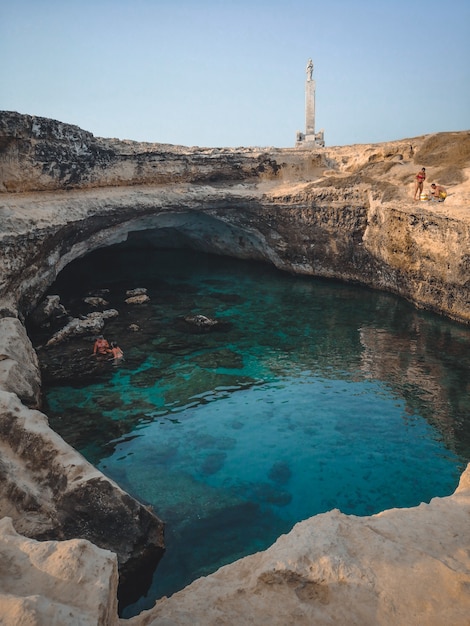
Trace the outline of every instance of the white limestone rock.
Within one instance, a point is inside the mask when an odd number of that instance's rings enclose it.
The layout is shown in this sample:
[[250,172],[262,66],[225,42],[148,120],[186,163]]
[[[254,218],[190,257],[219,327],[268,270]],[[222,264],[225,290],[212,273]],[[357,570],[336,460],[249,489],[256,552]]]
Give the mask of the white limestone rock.
[[37,407],[40,403],[40,376],[38,358],[27,335],[24,325],[17,318],[9,317],[0,318],[0,389],[16,393],[28,406]]
[[143,304],[150,301],[150,297],[146,294],[139,294],[141,295],[137,295],[131,296],[125,299],[125,303],[128,304]]
[[114,309],[110,309],[100,312],[95,311],[87,315],[84,319],[74,318],[70,321],[61,329],[54,334],[47,342],[46,346],[54,345],[63,341],[73,336],[80,336],[92,334],[99,334],[104,327],[105,320],[118,316],[118,311]]
[[86,540],[75,539],[61,542],[53,541],[40,542],[22,537],[14,529],[10,518],[3,518],[0,522],[0,595],[0,625],[5,626],[112,626],[118,623],[116,594],[118,581],[117,558],[112,552],[98,548]]
[[453,495],[408,509],[394,509],[368,517],[347,516],[336,510],[306,520],[296,525],[291,532],[280,537],[271,548],[221,568],[210,576],[198,579],[184,590],[157,602],[154,608],[128,620],[117,620],[115,595],[117,586],[116,561],[112,554],[82,540],[37,542],[17,536],[8,517],[0,521],[0,559],[7,566],[0,569],[0,612],[5,626],[28,624],[35,626],[105,625],[138,626],[242,626],[268,624],[272,626],[307,625],[407,626],[418,624],[429,626],[468,626],[470,611],[470,535],[468,521],[470,517],[470,464]]

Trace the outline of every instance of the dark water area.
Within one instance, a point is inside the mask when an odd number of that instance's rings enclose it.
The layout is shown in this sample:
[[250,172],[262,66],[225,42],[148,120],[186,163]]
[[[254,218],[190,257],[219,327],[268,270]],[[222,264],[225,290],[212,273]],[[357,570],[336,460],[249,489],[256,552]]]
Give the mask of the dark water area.
[[[369,515],[388,508],[413,506],[453,492],[470,456],[470,328],[418,310],[399,297],[337,282],[291,276],[264,265],[184,250],[160,250],[120,244],[89,255],[66,268],[48,293],[59,294],[64,305],[74,314],[90,312],[82,300],[88,293],[107,288],[106,299],[120,314],[106,323],[104,335],[122,346],[126,360],[117,367],[105,362],[98,376],[82,376],[79,370],[67,378],[45,377],[45,407],[52,427],[96,466],[142,502],[149,504],[166,524],[166,552],[144,597],[121,613],[125,618],[153,605],[156,598],[176,592],[191,581],[248,554],[265,549],[300,520],[336,508],[347,514]],[[71,365],[80,353],[90,359],[94,337],[70,341],[55,351],[38,350],[43,363],[50,359]],[[183,316],[203,315],[221,322],[205,332],[182,323]],[[140,305],[124,304],[126,290],[145,286],[151,302]],[[32,333],[34,343],[43,343],[46,336]],[[138,332],[129,330],[130,323],[139,326]]]

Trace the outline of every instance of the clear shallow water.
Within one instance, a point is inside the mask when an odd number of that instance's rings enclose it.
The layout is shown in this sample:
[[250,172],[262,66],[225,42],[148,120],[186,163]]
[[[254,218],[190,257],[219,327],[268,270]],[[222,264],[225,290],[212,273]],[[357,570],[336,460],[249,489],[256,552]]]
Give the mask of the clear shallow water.
[[[57,386],[46,390],[51,425],[108,475],[141,500],[152,505],[166,524],[167,549],[147,596],[123,612],[125,617],[153,605],[155,598],[169,594],[226,563],[266,547],[298,521],[336,507],[348,514],[368,515],[387,508],[413,506],[437,496],[451,494],[470,456],[470,329],[419,311],[396,297],[338,283],[289,276],[265,266],[179,250],[127,250],[121,246],[96,253],[66,268],[50,293],[60,293],[65,304],[92,288],[109,287],[111,304],[123,312],[118,320],[107,323],[106,334],[124,345],[127,360],[104,381],[84,387]],[[126,289],[147,286],[152,302],[138,311],[142,333],[128,333],[129,312],[121,302]],[[231,323],[219,332],[191,334],[175,322],[179,316],[198,313]]]

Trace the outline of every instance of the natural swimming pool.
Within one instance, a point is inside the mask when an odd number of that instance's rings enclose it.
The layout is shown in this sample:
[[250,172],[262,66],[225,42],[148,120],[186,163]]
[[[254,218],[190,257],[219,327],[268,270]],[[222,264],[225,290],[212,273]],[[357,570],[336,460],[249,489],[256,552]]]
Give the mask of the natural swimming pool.
[[[161,250],[118,246],[96,252],[64,269],[49,293],[59,293],[64,304],[73,308],[75,301],[92,290],[108,288],[107,300],[120,311],[120,317],[107,323],[105,334],[125,346],[126,361],[101,380],[75,385],[50,385],[45,392],[50,424],[105,473],[139,499],[150,504],[166,523],[167,550],[146,596],[122,614],[128,616],[152,605],[156,597],[170,594],[197,578],[247,554],[265,548],[300,520],[335,507],[348,514],[368,515],[390,507],[414,506],[435,496],[451,494],[470,456],[470,329],[417,309],[398,297],[336,282],[290,276],[266,265],[223,258],[185,250]],[[125,290],[146,286],[151,301],[138,309],[140,332],[128,331],[129,307],[122,302]],[[225,322],[217,331],[191,333],[179,320],[187,315],[203,314]]]

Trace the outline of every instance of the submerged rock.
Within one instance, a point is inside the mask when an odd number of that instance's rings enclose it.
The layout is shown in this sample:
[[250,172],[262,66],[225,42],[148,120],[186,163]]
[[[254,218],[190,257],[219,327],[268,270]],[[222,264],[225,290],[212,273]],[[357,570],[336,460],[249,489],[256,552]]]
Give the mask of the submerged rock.
[[208,351],[199,355],[195,355],[192,359],[192,361],[201,367],[209,369],[223,368],[226,369],[241,369],[243,366],[243,356],[226,347],[221,349],[212,351]]
[[162,370],[155,367],[147,367],[147,368],[131,374],[130,381],[134,387],[149,388],[155,386],[162,377]]
[[289,464],[284,461],[279,461],[274,463],[270,470],[268,474],[269,479],[278,484],[283,485],[288,483],[292,475],[292,472]]
[[76,340],[72,338],[67,341],[49,346],[37,348],[40,361],[41,374],[43,385],[67,385],[74,387],[102,380],[110,375],[112,370],[112,359],[98,358],[92,354],[92,342]]
[[126,304],[143,304],[150,301],[150,297],[146,294],[139,294],[141,295],[136,295],[126,298],[125,301]]
[[100,307],[105,307],[109,305],[109,302],[103,298],[98,296],[90,296],[83,299],[85,303],[97,308]]
[[139,296],[147,294],[147,288],[134,288],[136,289],[127,290],[126,292],[126,296],[129,297]]
[[204,475],[210,475],[214,474],[218,472],[223,468],[226,458],[226,453],[222,452],[214,452],[207,455],[204,459],[201,466],[201,473]]
[[226,331],[230,330],[232,326],[231,322],[218,320],[204,315],[199,314],[195,315],[189,315],[175,319],[175,326],[180,330],[196,334],[215,331]]
[[192,324],[198,327],[209,327],[213,326],[217,324],[217,320],[207,317],[203,315],[196,315],[192,316],[185,316],[184,319],[188,324]]

